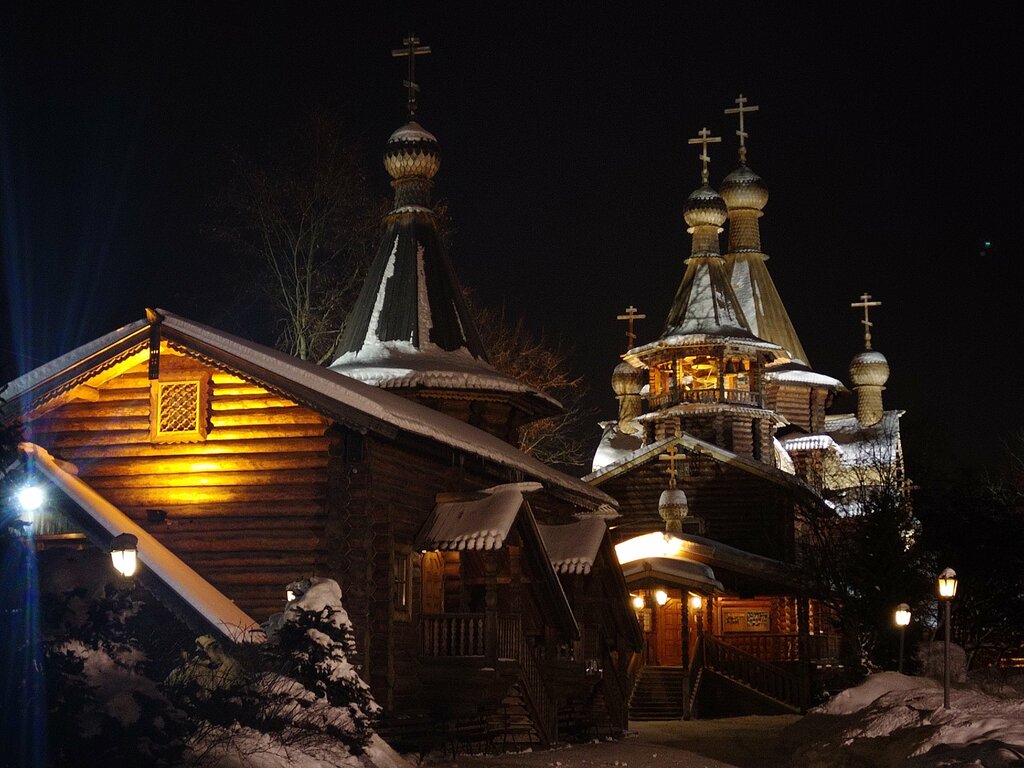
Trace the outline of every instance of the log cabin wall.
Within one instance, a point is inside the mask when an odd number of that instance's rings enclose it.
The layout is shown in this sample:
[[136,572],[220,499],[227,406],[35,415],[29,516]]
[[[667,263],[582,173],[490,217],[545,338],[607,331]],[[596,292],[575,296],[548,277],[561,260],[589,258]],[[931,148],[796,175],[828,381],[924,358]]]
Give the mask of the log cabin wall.
[[290,581],[312,574],[324,556],[322,533],[327,480],[328,421],[319,414],[215,367],[164,349],[160,363],[160,380],[207,379],[206,438],[188,442],[154,442],[151,436],[151,385],[144,362],[88,390],[91,401],[72,401],[45,413],[24,426],[26,438],[40,444],[56,456],[76,464],[82,478],[259,621],[284,608],[284,588]]
[[[723,465],[705,456],[690,456],[678,481],[687,496],[692,515],[699,515],[704,525],[703,535],[729,545],[758,554],[783,560],[792,560],[793,504],[782,490],[770,482],[737,468]],[[600,488],[618,500],[622,517],[616,520],[615,539],[619,541],[642,533],[665,528],[658,511],[658,501],[667,484],[663,462],[652,461],[600,484]]]

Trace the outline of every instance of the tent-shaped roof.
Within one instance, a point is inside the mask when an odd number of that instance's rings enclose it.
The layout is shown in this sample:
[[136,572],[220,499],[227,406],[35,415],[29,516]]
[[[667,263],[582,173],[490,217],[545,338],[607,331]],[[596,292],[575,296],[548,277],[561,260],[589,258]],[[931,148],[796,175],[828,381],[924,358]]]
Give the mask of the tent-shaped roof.
[[148,320],[132,323],[83,346],[12,381],[3,394],[7,401],[0,410],[3,420],[9,422],[30,411],[59,401],[60,396],[102,371],[137,355],[139,361],[147,359],[151,339],[158,337],[180,348],[184,353],[207,360],[353,428],[393,437],[401,432],[439,443],[523,473],[527,477],[543,483],[550,491],[590,509],[609,513],[618,505],[612,497],[542,463],[489,433],[409,400],[363,384],[306,361],[161,310],[147,312]]
[[792,360],[808,364],[808,359],[775,285],[766,267],[764,254],[742,252],[727,255],[727,270],[730,283],[751,332],[760,338],[777,344],[785,350],[787,356]]

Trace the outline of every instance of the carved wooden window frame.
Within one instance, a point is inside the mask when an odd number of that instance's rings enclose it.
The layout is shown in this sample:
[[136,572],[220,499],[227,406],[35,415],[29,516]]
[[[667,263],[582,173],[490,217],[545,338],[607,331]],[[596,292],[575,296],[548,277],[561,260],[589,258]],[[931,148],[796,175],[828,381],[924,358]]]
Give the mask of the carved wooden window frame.
[[393,552],[392,579],[392,594],[393,614],[395,619],[405,621],[411,620],[413,603],[413,559],[411,549],[403,547],[396,547]]
[[[150,382],[150,441],[154,443],[168,443],[199,442],[206,439],[209,427],[209,374],[204,372],[197,372],[184,374],[163,376]],[[170,387],[185,384],[195,384],[197,389],[195,408],[195,429],[167,431],[161,429],[164,390]]]

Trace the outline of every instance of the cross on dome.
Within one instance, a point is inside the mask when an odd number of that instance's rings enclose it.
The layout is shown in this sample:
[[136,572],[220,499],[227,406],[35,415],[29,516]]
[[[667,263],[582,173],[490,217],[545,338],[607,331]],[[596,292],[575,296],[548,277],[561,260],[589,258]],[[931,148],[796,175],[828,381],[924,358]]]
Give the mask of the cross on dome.
[[414,33],[403,39],[403,48],[392,49],[392,56],[397,58],[408,57],[408,77],[402,84],[408,89],[407,106],[410,118],[414,117],[417,107],[416,93],[420,90],[419,86],[415,81],[415,61],[417,56],[431,53],[431,47],[420,45],[420,40]]
[[741,163],[745,163],[747,151],[745,144],[745,140],[749,135],[745,130],[744,114],[759,111],[759,106],[746,106],[748,99],[740,93],[734,102],[739,106],[724,110],[724,114],[729,115],[736,114],[739,118],[739,129],[735,132],[739,139],[739,157]]
[[669,488],[672,489],[676,488],[677,480],[677,474],[676,461],[682,461],[686,458],[678,454],[677,447],[674,443],[665,453],[658,456],[659,460],[669,462],[669,466],[666,473],[669,475]]
[[699,158],[702,162],[702,168],[701,177],[703,185],[707,185],[709,180],[708,167],[710,160],[708,153],[708,144],[722,142],[721,137],[711,137],[709,129],[705,127],[698,132],[698,138],[692,138],[688,140],[688,144],[692,145],[697,144],[701,144],[702,146]]
[[627,321],[628,327],[626,332],[627,342],[627,351],[635,346],[636,335],[634,331],[634,322],[637,320],[646,319],[646,314],[638,314],[635,306],[629,305],[623,314],[617,315],[616,319],[619,320]]
[[850,303],[852,308],[863,308],[864,312],[864,317],[861,323],[864,327],[865,347],[866,350],[871,350],[871,334],[870,330],[873,325],[869,318],[869,308],[881,306],[881,301],[871,301],[871,294],[865,293],[860,296],[861,302]]

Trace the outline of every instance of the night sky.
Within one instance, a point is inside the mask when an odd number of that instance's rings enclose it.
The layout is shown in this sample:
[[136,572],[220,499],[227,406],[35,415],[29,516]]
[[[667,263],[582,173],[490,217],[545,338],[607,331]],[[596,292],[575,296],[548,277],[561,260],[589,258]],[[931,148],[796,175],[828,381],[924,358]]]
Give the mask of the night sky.
[[748,119],[750,162],[772,193],[761,228],[770,271],[815,369],[846,380],[848,360],[863,346],[858,314],[848,305],[866,290],[884,303],[875,314],[874,341],[893,369],[885,405],[908,409],[902,426],[910,467],[980,467],[999,456],[1001,442],[1023,426],[1018,386],[1022,242],[1020,52],[1017,20],[967,4],[952,16],[916,3],[902,18],[893,5],[852,4],[846,16],[821,3],[781,16],[770,3],[672,4],[672,14],[636,8],[600,15],[584,4],[536,15],[453,3],[400,5],[360,17],[352,4],[135,3],[116,10],[105,3],[7,6],[0,13],[0,181],[4,295],[9,309],[0,315],[0,361],[4,380],[160,306],[241,335],[271,341],[251,270],[211,235],[210,201],[224,181],[230,151],[260,149],[316,106],[335,110],[366,147],[376,191],[389,192],[379,153],[390,133],[404,121],[403,63],[389,56],[411,29],[434,51],[417,65],[423,124],[439,138],[444,154],[434,193],[447,199],[457,229],[451,255],[459,275],[486,303],[497,303],[575,348],[574,365],[588,378],[605,419],[615,414],[608,377],[624,346],[624,327],[613,317],[631,302],[651,318],[638,327],[641,343],[659,335],[690,249],[681,206],[700,178],[696,150],[685,142],[705,124],[725,141],[712,149],[712,185],[736,166],[735,122],[721,113],[741,91],[761,110]]

